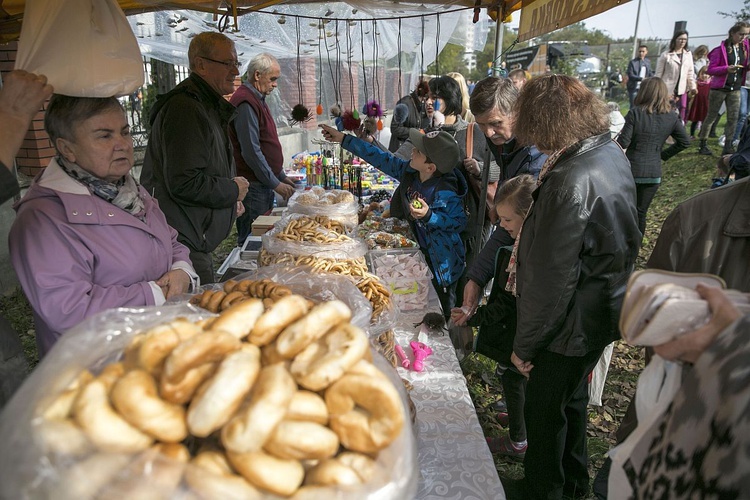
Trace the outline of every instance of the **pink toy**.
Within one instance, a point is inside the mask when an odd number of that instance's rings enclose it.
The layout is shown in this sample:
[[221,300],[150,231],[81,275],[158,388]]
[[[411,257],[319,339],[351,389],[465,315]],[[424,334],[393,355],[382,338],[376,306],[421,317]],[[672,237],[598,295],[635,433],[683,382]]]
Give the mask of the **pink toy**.
[[412,341],[410,345],[414,353],[413,369],[418,372],[422,371],[424,367],[423,363],[426,358],[433,353],[432,349],[428,346],[422,342]]
[[395,346],[395,351],[401,361],[401,363],[402,367],[408,369],[410,365],[410,362],[401,346],[397,343]]

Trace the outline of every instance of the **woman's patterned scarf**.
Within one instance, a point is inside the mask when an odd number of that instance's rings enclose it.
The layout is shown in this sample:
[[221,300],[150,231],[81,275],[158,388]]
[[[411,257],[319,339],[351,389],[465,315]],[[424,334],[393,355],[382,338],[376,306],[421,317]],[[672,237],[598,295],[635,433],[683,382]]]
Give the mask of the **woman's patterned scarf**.
[[[518,248],[523,227],[523,224],[515,239],[508,267],[505,271],[509,272],[505,290],[512,293],[514,297],[517,296],[516,288],[517,258]],[[566,148],[553,152],[546,160],[537,179],[537,190],[544,178],[554,167],[560,156],[565,152]],[[524,221],[530,212],[534,204],[533,200],[524,217]]]
[[77,164],[67,161],[63,156],[58,156],[57,160],[62,169],[72,178],[87,186],[93,194],[118,207],[138,218],[143,220],[145,209],[144,201],[139,194],[138,185],[130,172],[114,183],[109,182],[99,178],[86,171]]

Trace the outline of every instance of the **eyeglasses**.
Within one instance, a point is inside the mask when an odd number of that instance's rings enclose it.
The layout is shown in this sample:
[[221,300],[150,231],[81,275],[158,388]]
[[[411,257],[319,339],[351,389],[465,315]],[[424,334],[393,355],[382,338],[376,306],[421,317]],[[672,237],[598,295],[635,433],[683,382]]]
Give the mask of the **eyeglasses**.
[[234,61],[230,62],[222,61],[203,56],[198,56],[209,61],[226,66],[227,68],[232,69],[232,68],[239,69],[241,65],[242,64],[238,61]]

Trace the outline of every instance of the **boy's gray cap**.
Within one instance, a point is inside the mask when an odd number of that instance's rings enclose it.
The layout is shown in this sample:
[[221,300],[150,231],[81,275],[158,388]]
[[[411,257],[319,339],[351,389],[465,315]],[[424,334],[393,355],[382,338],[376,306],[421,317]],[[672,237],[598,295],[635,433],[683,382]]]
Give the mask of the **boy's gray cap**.
[[436,165],[438,171],[444,174],[451,172],[457,165],[459,161],[459,148],[457,143],[453,137],[448,133],[444,131],[434,131],[423,134],[417,129],[409,129],[409,138],[412,143],[419,151],[428,156],[431,161]]

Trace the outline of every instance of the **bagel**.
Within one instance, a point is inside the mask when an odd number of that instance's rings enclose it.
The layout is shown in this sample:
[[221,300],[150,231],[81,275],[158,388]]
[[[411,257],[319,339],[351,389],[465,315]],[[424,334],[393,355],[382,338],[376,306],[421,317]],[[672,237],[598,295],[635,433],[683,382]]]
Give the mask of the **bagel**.
[[259,451],[285,414],[293,396],[297,390],[297,386],[284,364],[279,363],[262,368],[252,391],[248,404],[243,408],[222,428],[221,439],[225,448],[236,453],[246,453]]
[[368,350],[368,340],[363,331],[355,326],[347,323],[338,325],[332,329],[322,338],[308,346],[295,357],[291,365],[291,372],[297,382],[303,387],[312,391],[319,391],[327,387],[339,378],[362,358]]
[[298,390],[293,396],[285,416],[285,420],[305,421],[314,422],[323,425],[327,425],[328,421],[328,412],[326,404],[322,397],[313,392],[304,390]]
[[122,362],[116,362],[105,366],[96,378],[100,382],[104,385],[108,394],[118,379],[126,372],[126,368]]
[[309,309],[308,301],[304,297],[297,295],[289,295],[272,304],[269,308],[258,320],[249,336],[249,341],[256,345],[263,346],[272,342],[283,329],[307,313]]
[[198,303],[199,307],[204,309],[208,309],[209,302],[213,296],[218,290],[214,290],[210,289],[205,291],[199,296],[200,300]]
[[249,293],[249,288],[254,282],[254,281],[247,279],[238,282],[235,286],[233,290],[241,291],[241,292],[250,294]]
[[70,415],[73,404],[82,387],[91,381],[95,377],[88,370],[84,370],[41,412],[46,420],[56,420],[67,419]]
[[182,478],[186,465],[190,458],[190,454],[186,447],[180,444],[169,444],[159,443],[140,454],[103,489],[97,494],[97,500],[144,499],[164,499],[173,497]]
[[39,423],[33,427],[33,437],[38,446],[42,449],[45,454],[53,454],[70,455],[75,457],[79,457],[87,454],[93,449],[93,445],[84,432],[73,420],[67,418],[65,419],[40,419]]
[[240,350],[230,354],[221,362],[215,375],[206,381],[200,388],[191,403],[187,415],[187,424],[191,434],[198,437],[205,437],[221,427],[232,417],[252,388],[258,376],[260,369],[260,349],[250,344],[245,344]]
[[350,452],[344,452],[333,458],[324,460],[307,472],[304,485],[334,486],[345,485],[355,485],[365,483],[371,480],[374,475],[376,463],[373,459],[363,454]]
[[262,494],[245,479],[234,472],[223,453],[216,451],[205,451],[199,453],[190,463],[185,472],[185,480],[189,487],[201,498],[208,500],[218,499],[227,500],[253,500],[262,498]]
[[204,364],[220,361],[229,353],[238,350],[242,344],[235,336],[223,331],[211,330],[195,336],[184,341],[174,348],[165,361],[162,379],[172,383],[179,382],[189,370]]
[[152,375],[144,370],[134,370],[127,373],[115,383],[110,396],[114,407],[125,420],[135,427],[158,440],[167,443],[178,443],[187,437],[188,431],[185,416],[185,409],[180,405],[168,403],[159,397],[156,382]]
[[351,311],[347,305],[338,300],[321,303],[313,307],[308,314],[287,327],[280,333],[276,341],[277,345],[277,351],[286,358],[292,358],[310,344],[320,338],[333,327],[344,322],[348,322],[351,318]]
[[[225,331],[240,339],[245,338],[252,330],[258,320],[264,312],[264,307],[261,300],[257,299],[248,299],[234,305],[222,313],[211,325],[211,329]],[[242,293],[240,292],[231,292],[234,293]]]
[[246,296],[243,292],[235,291],[234,292],[230,292],[225,296],[220,305],[220,310],[223,311],[227,309],[234,303],[242,300],[246,298]]
[[207,304],[206,309],[210,311],[215,313],[219,312],[221,304],[227,294],[222,290],[216,290],[211,296]]
[[182,342],[202,332],[201,327],[185,319],[181,318],[165,324],[156,326],[143,334],[134,349],[126,350],[125,364],[128,369],[144,369],[155,377],[160,377],[165,360],[176,346]]
[[177,404],[185,404],[189,402],[201,384],[213,374],[217,367],[217,363],[209,363],[189,370],[179,382],[173,383],[168,382],[162,377],[159,387],[159,394],[166,402]]
[[131,425],[112,408],[109,401],[107,384],[110,382],[97,377],[82,389],[73,405],[73,414],[76,422],[84,431],[89,439],[102,451],[130,453],[144,450],[150,446],[153,440],[151,437]]
[[237,281],[230,279],[224,283],[223,288],[224,292],[228,294],[232,293],[235,289],[238,283]]
[[338,436],[343,446],[350,450],[365,453],[374,453],[386,447],[399,435],[404,424],[404,411],[400,396],[394,386],[381,378],[358,374],[347,373],[328,388],[325,393],[325,399],[330,415],[330,427]]
[[234,453],[227,450],[227,456],[232,466],[246,479],[254,486],[280,496],[289,496],[297,490],[303,481],[305,473],[304,469],[298,460],[281,459],[263,452],[241,453]]
[[324,426],[313,422],[282,420],[278,425],[264,446],[264,450],[276,457],[296,460],[323,459],[329,458],[335,455],[339,448],[339,440],[337,434]]
[[132,461],[132,455],[125,453],[96,453],[76,463],[61,474],[60,481],[53,484],[53,490],[49,492],[49,497],[61,500],[76,500],[92,498],[122,470]]

